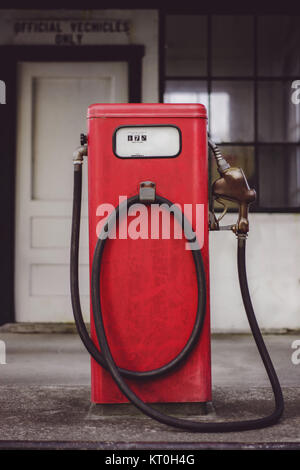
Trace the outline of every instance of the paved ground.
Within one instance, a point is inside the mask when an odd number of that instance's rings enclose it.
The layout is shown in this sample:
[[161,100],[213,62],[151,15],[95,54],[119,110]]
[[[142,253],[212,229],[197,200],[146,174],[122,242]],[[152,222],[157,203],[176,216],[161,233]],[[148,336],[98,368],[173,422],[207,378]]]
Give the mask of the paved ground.
[[[0,340],[5,341],[7,365],[0,365],[0,447],[16,446],[9,441],[19,441],[21,446],[25,440],[31,447],[30,441],[42,441],[53,447],[62,445],[71,447],[75,445],[81,448],[94,447],[106,449],[128,448],[132,449],[164,447],[179,448],[215,447],[226,445],[249,447],[294,445],[300,447],[300,365],[294,365],[291,360],[293,340],[300,339],[300,335],[266,335],[265,339],[283,387],[286,405],[284,417],[278,425],[264,429],[239,433],[211,434],[188,433],[167,427],[139,414],[100,415],[90,408],[90,373],[89,358],[76,334],[25,334],[5,333],[0,328]],[[251,337],[247,335],[215,335],[212,344],[213,378],[213,408],[207,416],[196,418],[202,420],[238,420],[261,416],[271,411],[273,402],[267,378]]]

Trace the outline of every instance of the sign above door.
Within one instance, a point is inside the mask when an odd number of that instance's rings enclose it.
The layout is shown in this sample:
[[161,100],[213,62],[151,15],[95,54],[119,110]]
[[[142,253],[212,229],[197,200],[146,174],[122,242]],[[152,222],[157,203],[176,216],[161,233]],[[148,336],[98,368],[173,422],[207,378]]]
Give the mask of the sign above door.
[[111,43],[116,41],[120,43],[129,43],[129,38],[132,27],[132,23],[129,19],[123,18],[106,18],[85,21],[77,20],[45,19],[21,20],[14,21],[12,24],[15,44],[28,44],[40,42],[55,45],[84,45],[98,43]]

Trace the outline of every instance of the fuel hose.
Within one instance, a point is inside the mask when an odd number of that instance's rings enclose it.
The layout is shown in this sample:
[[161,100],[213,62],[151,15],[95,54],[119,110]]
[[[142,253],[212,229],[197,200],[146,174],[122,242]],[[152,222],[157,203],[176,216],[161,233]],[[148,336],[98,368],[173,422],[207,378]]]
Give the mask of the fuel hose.
[[[110,350],[105,331],[101,306],[101,299],[100,282],[102,257],[108,237],[103,233],[109,231],[109,224],[107,220],[97,241],[93,257],[91,279],[91,296],[95,328],[100,350],[96,347],[87,330],[83,317],[80,302],[78,271],[80,221],[82,184],[82,163],[74,162],[74,184],[70,265],[70,279],[72,306],[76,326],[80,337],[87,350],[99,365],[109,371],[116,384],[127,399],[146,415],[163,424],[182,429],[187,431],[209,433],[243,431],[265,427],[275,424],[280,418],[283,412],[284,406],[282,391],[278,378],[264,341],[254,313],[248,286],[246,270],[246,237],[242,235],[237,237],[238,244],[237,251],[239,283],[244,306],[252,334],[264,365],[274,394],[275,404],[273,412],[269,415],[255,419],[239,421],[217,422],[201,422],[188,419],[181,419],[164,414],[141,400],[131,389],[125,379],[146,380],[154,380],[174,370],[182,365],[198,342],[200,337],[204,321],[206,309],[206,282],[202,256],[200,248],[191,250],[194,262],[197,280],[198,298],[197,310],[194,325],[190,336],[180,353],[168,363],[159,368],[147,371],[135,371],[119,368],[116,364]],[[187,241],[195,243],[192,228],[184,215],[179,210],[178,214],[174,213],[175,217],[182,221],[182,226]],[[161,196],[156,195],[155,203],[163,203],[170,207],[174,208],[173,203]],[[127,200],[127,208],[139,201],[139,194]],[[115,214],[119,214],[120,206],[115,209]]]

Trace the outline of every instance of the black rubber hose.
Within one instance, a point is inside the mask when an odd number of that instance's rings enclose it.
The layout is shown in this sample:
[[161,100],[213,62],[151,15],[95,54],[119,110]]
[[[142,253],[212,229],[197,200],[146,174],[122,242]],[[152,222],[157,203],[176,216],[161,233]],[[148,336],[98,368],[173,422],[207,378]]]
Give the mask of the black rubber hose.
[[[162,413],[142,401],[130,388],[124,380],[124,375],[114,362],[107,340],[104,327],[101,306],[100,280],[101,272],[101,264],[103,252],[105,245],[105,240],[99,238],[97,242],[93,258],[91,288],[93,312],[95,325],[97,336],[102,353],[101,358],[101,362],[105,362],[105,366],[110,372],[115,382],[124,395],[139,409],[145,414],[154,419],[164,424],[189,431],[198,432],[225,432],[242,431],[266,427],[274,424],[278,421],[282,414],[284,406],[281,388],[274,368],[269,355],[256,320],[249,292],[247,280],[245,259],[246,237],[238,237],[238,266],[240,286],[244,305],[250,327],[269,378],[275,398],[275,407],[273,412],[268,416],[251,420],[227,422],[207,423],[176,418]],[[77,256],[77,273],[78,271],[78,248],[72,248]],[[200,265],[203,268],[201,253],[199,249]],[[79,299],[73,298],[73,307]],[[197,264],[195,263],[197,273],[197,277],[201,273],[197,271]],[[75,176],[74,183],[78,180]],[[74,236],[75,244],[77,237]],[[75,264],[73,262],[73,271]]]
[[[99,351],[90,337],[84,322],[82,312],[80,301],[78,271],[79,245],[81,204],[82,182],[82,171],[81,164],[74,164],[74,171],[73,213],[72,218],[71,250],[70,263],[71,296],[73,313],[78,333],[87,350],[97,363],[106,369],[108,368],[104,355]],[[189,355],[198,342],[202,329],[205,316],[206,306],[206,290],[205,275],[202,258],[200,250],[191,250],[194,261],[196,272],[198,295],[198,300],[195,320],[191,334],[183,348],[176,357],[166,364],[156,369],[145,371],[134,371],[118,368],[119,373],[125,378],[146,380],[160,377],[178,368]],[[172,207],[175,216],[181,223],[187,239],[191,243],[195,243],[195,235],[189,222],[176,207]],[[106,239],[99,238],[95,252],[100,250],[102,258],[102,253]],[[138,196],[129,198],[126,202],[128,208],[134,204],[140,202]],[[171,207],[172,203],[166,199],[157,196],[156,202],[161,204],[164,203]],[[102,233],[108,235],[109,219],[103,228]],[[119,205],[115,210],[115,216],[117,221],[120,209]]]

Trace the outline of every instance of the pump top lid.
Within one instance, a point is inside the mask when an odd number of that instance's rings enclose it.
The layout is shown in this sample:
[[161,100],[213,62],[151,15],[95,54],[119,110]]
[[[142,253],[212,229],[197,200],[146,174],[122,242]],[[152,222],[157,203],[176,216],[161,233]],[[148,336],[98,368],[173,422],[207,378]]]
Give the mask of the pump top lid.
[[136,117],[151,118],[156,117],[161,118],[165,117],[170,118],[177,117],[198,118],[207,118],[207,115],[205,106],[201,104],[155,104],[145,103],[123,104],[102,104],[93,104],[88,107],[87,118],[96,118],[125,117]]

